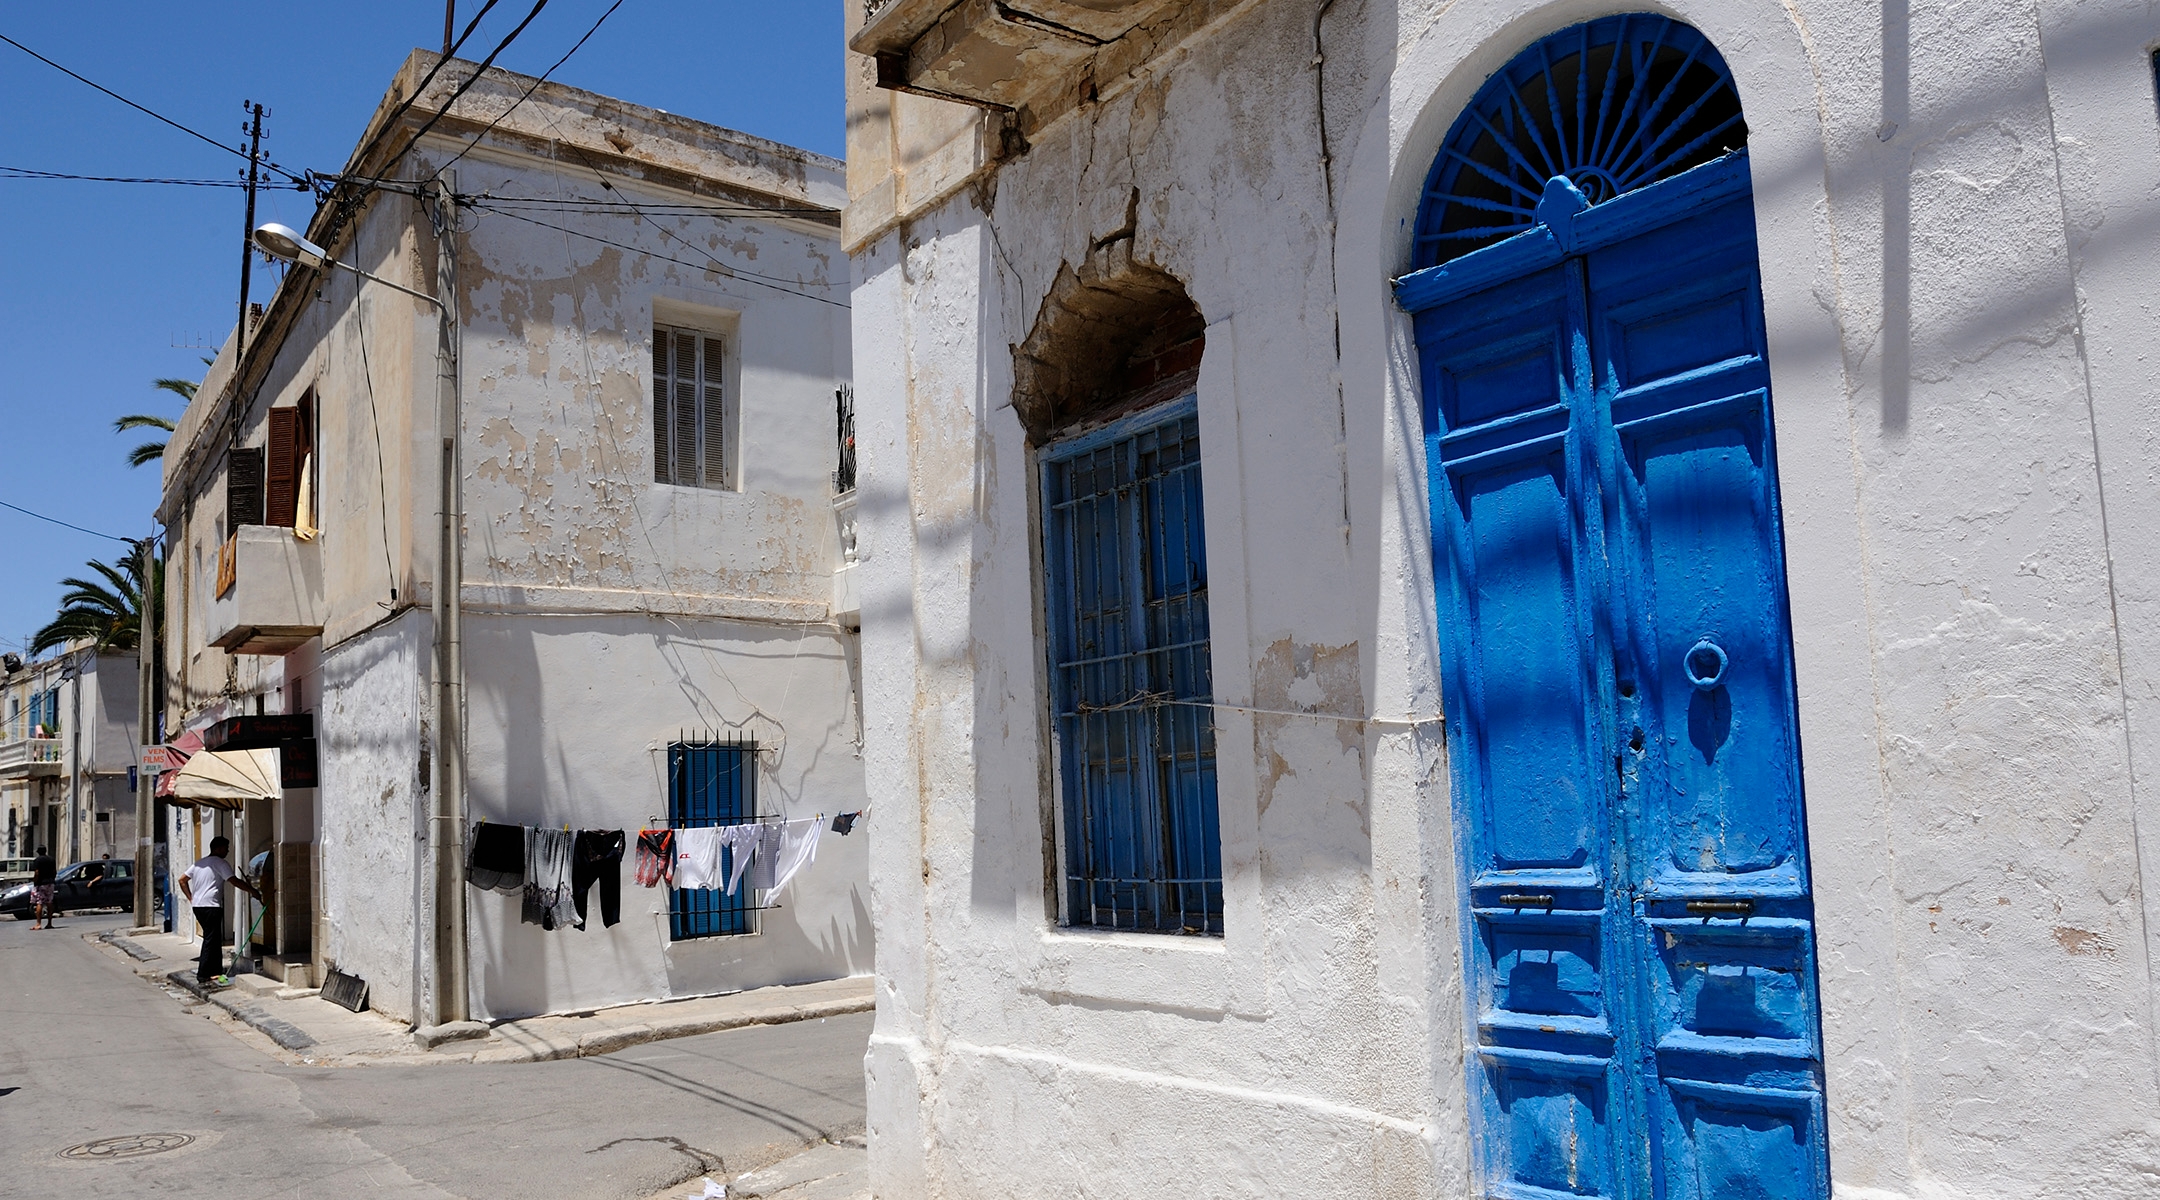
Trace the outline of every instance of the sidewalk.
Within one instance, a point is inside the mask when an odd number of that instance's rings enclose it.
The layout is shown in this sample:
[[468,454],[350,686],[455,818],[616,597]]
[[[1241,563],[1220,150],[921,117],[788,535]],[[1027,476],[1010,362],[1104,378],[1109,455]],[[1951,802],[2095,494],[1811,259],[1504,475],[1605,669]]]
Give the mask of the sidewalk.
[[[861,1135],[818,1144],[772,1165],[738,1175],[724,1183],[726,1200],[871,1200],[866,1143]],[[708,1194],[709,1176],[665,1189],[647,1200],[699,1200]]]
[[239,976],[231,987],[205,992],[194,982],[195,947],[180,935],[149,931],[84,934],[84,939],[126,958],[134,972],[192,1005],[204,1004],[271,1042],[273,1050],[310,1065],[345,1066],[375,1063],[501,1063],[534,1062],[605,1054],[641,1043],[756,1025],[770,1025],[868,1011],[874,1008],[874,982],[867,977],[747,991],[728,995],[628,1005],[576,1014],[534,1017],[495,1023],[483,1035],[422,1048],[407,1024],[369,1012],[354,1013],[319,998],[316,989],[289,989],[263,976]]

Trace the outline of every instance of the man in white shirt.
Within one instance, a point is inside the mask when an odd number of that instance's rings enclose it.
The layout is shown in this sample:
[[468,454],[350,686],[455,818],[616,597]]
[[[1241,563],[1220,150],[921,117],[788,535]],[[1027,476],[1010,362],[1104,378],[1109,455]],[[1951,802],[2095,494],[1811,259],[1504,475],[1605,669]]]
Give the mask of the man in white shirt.
[[229,839],[221,836],[213,839],[209,855],[198,860],[180,876],[180,886],[183,897],[189,902],[202,932],[203,943],[196,974],[197,981],[206,987],[230,983],[222,970],[222,949],[225,933],[224,886],[227,882],[260,900],[263,896],[245,877],[238,875],[225,857],[230,847]]

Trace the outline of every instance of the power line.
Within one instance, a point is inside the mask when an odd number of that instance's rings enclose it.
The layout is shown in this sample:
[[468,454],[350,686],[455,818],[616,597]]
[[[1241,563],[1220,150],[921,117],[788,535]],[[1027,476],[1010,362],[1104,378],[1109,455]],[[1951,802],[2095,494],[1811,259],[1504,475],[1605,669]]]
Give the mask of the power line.
[[[224,144],[209,136],[130,99],[70,69],[1,33],[0,40],[88,86],[171,127],[227,152],[244,158],[249,156],[245,152]],[[304,177],[266,160],[265,165],[297,183],[304,182]]]
[[[504,36],[477,67],[429,117],[398,152],[392,155],[388,161],[393,164],[411,152],[421,138],[479,81],[501,52],[517,39],[546,6],[549,0],[537,0],[521,22]],[[416,88],[415,98],[422,93]]]
[[583,46],[621,5],[624,0],[615,0],[577,41],[527,88],[522,95],[491,122],[448,162],[440,170],[446,170],[455,164],[533,94],[535,90]]
[[[246,180],[227,180],[168,177],[124,177],[63,173],[0,165],[0,179],[81,181],[221,188],[246,188]],[[285,185],[300,191],[310,190],[304,182]]]
[[779,206],[765,207],[737,204],[706,204],[682,202],[658,202],[635,204],[627,201],[581,196],[557,198],[500,195],[489,192],[460,199],[493,204],[558,211],[571,206],[619,215],[641,215],[655,213],[755,217],[837,217],[838,210],[820,206]]
[[73,524],[5,501],[0,501],[0,506],[45,521],[79,532],[124,543],[132,546],[137,544],[139,540],[119,537]]
[[[624,250],[658,260],[699,270],[712,270],[745,282],[845,309],[850,308],[849,304],[789,285],[772,277],[760,276],[729,265],[709,255],[709,263],[702,264],[657,253],[648,249],[613,240],[502,209],[493,208],[477,197],[457,197],[459,206],[489,212]],[[666,230],[654,223],[655,229],[666,235]]]

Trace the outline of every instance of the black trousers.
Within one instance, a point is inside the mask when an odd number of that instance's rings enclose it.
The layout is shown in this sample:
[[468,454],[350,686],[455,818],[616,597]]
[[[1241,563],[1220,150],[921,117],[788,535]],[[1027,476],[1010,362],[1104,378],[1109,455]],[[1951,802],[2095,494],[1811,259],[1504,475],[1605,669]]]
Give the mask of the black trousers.
[[198,982],[207,984],[216,976],[223,973],[222,953],[225,936],[225,910],[221,907],[194,907],[193,912],[202,933],[202,948],[197,967],[196,977]]
[[586,920],[588,889],[593,883],[598,882],[603,927],[612,927],[620,920],[620,874],[626,839],[622,830],[606,831],[586,830],[577,833],[573,847],[571,881],[574,902],[581,924]]

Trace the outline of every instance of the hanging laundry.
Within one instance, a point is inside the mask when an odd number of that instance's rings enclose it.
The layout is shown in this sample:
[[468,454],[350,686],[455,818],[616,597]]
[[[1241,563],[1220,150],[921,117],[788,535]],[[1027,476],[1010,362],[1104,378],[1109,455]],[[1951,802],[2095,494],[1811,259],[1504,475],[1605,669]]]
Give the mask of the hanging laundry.
[[730,851],[730,867],[725,884],[725,894],[732,896],[754,859],[760,838],[760,824],[750,823],[724,827],[717,830],[722,845]]
[[620,878],[625,839],[624,831],[583,830],[578,833],[573,846],[571,886],[579,927],[583,928],[586,922],[588,889],[598,884],[603,927],[612,927],[620,921]]
[[515,895],[523,888],[525,867],[525,827],[495,822],[480,821],[468,837],[466,872],[468,882],[477,887]]
[[835,816],[830,827],[832,831],[843,836],[850,835],[855,824],[862,814],[859,811],[839,814]]
[[783,831],[778,823],[761,823],[753,827],[757,830],[756,849],[746,879],[747,886],[768,891],[775,886]]
[[678,889],[703,889],[715,887],[719,873],[720,853],[719,830],[709,827],[676,830],[674,839],[676,848],[673,884]]
[[781,827],[781,846],[777,858],[775,882],[766,897],[767,905],[805,867],[814,861],[820,835],[823,831],[823,821],[814,818],[786,822]]
[[539,924],[543,929],[552,930],[576,921],[575,907],[569,896],[573,835],[568,829],[532,827],[526,830],[525,889],[521,917],[526,923]]
[[639,832],[636,852],[634,880],[639,886],[650,888],[673,881],[675,850],[673,831],[664,829],[646,829]]

